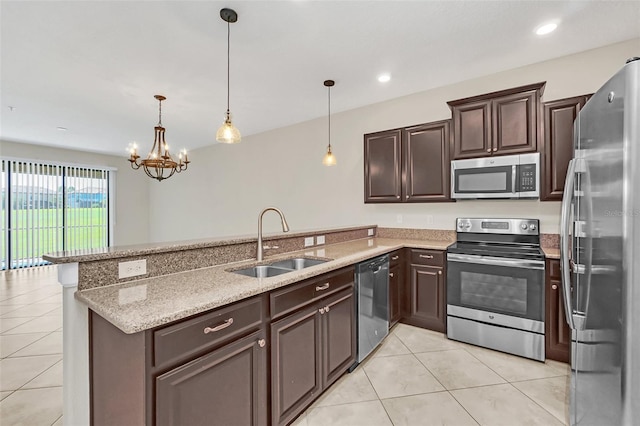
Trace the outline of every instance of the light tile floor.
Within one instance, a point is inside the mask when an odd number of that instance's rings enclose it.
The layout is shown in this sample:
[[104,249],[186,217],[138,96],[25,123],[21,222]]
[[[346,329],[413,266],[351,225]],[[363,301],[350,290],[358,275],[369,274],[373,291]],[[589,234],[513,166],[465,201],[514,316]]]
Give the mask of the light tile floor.
[[[449,340],[442,334],[405,325],[398,324],[377,350],[351,374],[347,374],[337,382],[296,420],[295,426],[340,425],[354,426],[397,425],[415,426],[430,425],[568,425],[568,401],[569,367],[565,364],[549,361],[541,363]],[[62,356],[61,291],[55,266],[0,272],[0,425],[58,426],[62,424]]]
[[57,282],[57,270],[54,266],[0,272],[0,425],[5,426],[21,425],[36,426],[62,425],[62,302],[61,287]]

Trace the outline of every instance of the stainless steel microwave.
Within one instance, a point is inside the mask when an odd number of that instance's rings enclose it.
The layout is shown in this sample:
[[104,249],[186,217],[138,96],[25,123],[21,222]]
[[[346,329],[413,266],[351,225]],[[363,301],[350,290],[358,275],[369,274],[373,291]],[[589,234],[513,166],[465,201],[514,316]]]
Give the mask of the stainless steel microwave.
[[451,162],[451,196],[455,199],[532,199],[539,198],[540,180],[540,153],[535,153],[515,155],[461,160],[455,160]]

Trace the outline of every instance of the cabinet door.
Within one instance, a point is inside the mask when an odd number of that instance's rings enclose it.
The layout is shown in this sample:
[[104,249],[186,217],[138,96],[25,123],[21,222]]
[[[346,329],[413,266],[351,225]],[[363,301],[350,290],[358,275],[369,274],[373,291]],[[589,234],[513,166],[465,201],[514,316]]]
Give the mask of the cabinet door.
[[322,322],[322,340],[323,358],[322,381],[324,390],[342,375],[347,369],[353,365],[356,359],[356,351],[355,304],[354,291],[351,289],[336,296],[321,301],[320,306]]
[[445,331],[446,311],[445,299],[446,301],[444,275],[442,267],[416,265],[412,264],[410,270],[411,275],[410,280],[410,315],[412,324],[433,330],[443,332]]
[[274,322],[271,326],[271,387],[272,425],[286,424],[303,410],[322,390],[322,381],[320,368],[321,362],[321,325],[320,316],[317,307],[313,306]]
[[560,276],[552,273],[554,271],[560,271],[559,262],[554,260],[547,263],[546,296],[545,343],[545,348],[546,358],[568,363],[570,362],[571,332],[566,320],[565,313]]
[[565,179],[569,161],[573,157],[574,123],[579,111],[586,102],[587,96],[581,96],[543,103],[544,131],[543,164],[543,181],[541,189],[541,201],[562,201]]
[[[165,425],[267,425],[267,390],[266,347],[264,347],[264,332],[260,331],[238,340],[208,354],[159,376],[155,379],[156,391],[156,424],[160,426]],[[220,387],[221,383],[228,384]]]
[[450,121],[446,120],[408,128],[403,130],[403,157],[406,180],[404,193],[405,201],[450,201]]
[[536,90],[529,91],[498,97],[492,100],[492,134],[493,142],[491,150],[493,154],[514,154],[528,152],[533,152],[537,151],[538,116],[540,92]]
[[365,203],[384,202],[401,202],[402,175],[401,168],[401,130],[391,130],[372,134],[368,134],[364,136],[364,158],[365,168],[364,172],[365,190]]
[[453,131],[454,135],[453,140],[453,159],[473,158],[490,155],[491,151],[491,104],[489,100],[481,100],[483,101],[474,102],[453,106],[452,111]]

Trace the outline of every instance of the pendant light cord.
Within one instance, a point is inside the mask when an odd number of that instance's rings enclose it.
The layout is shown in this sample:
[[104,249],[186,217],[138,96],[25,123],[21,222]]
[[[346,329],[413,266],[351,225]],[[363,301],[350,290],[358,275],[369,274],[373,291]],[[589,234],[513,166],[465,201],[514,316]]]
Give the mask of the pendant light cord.
[[329,143],[328,145],[330,151],[331,145],[331,97],[330,92],[331,88],[329,85],[328,90],[328,138]]
[[159,117],[158,126],[162,127],[161,116],[161,104],[162,100],[160,98],[159,100]]
[[227,22],[228,26],[228,39],[227,60],[227,115],[229,114],[230,108],[230,22]]

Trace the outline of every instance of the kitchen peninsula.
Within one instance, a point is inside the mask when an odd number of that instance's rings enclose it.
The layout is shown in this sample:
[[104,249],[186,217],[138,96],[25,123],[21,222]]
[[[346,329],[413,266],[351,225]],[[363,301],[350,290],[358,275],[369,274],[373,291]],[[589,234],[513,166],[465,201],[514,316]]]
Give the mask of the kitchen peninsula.
[[[155,403],[152,377],[143,374],[145,359],[144,348],[153,344],[151,336],[159,329],[193,321],[231,306],[254,302],[247,310],[259,313],[257,321],[247,320],[248,327],[238,333],[258,332],[256,341],[263,347],[267,344],[269,319],[275,319],[274,307],[266,298],[282,288],[296,287],[319,277],[338,280],[335,296],[328,297],[324,301],[353,291],[353,265],[358,262],[403,248],[444,251],[453,239],[452,231],[414,230],[378,230],[376,225],[296,233],[266,237],[264,242],[278,247],[277,253],[269,255],[265,262],[301,256],[329,260],[322,264],[269,278],[250,278],[230,271],[258,264],[253,258],[255,251],[255,238],[238,238],[108,249],[86,253],[62,253],[47,256],[47,260],[58,264],[59,280],[63,286],[64,360],[64,398],[65,422],[72,424],[101,424],[99,415],[109,416],[113,421],[134,419],[137,424],[153,424]],[[120,373],[137,383],[137,400],[111,407],[119,412],[104,412],[110,407],[91,407],[90,392],[95,396],[101,393],[99,382],[90,383],[91,373],[99,370],[98,359],[117,358],[119,354],[128,356],[126,341],[138,340],[133,346],[141,348],[136,359],[122,359],[120,364],[113,364],[108,368],[120,368]],[[118,262],[146,259],[148,277],[141,279],[118,280]],[[96,341],[97,328],[108,329],[110,334],[123,339],[116,351]],[[325,236],[325,244],[304,248],[304,240],[310,236]],[[282,419],[275,410],[272,419],[285,422],[294,417],[296,412],[283,413]],[[119,401],[122,389],[103,390]],[[100,347],[113,350],[111,355],[95,352]],[[142,374],[147,379],[136,382],[136,373]],[[350,365],[346,365],[332,380],[337,379]],[[154,368],[169,365],[158,360]],[[196,351],[194,356],[203,357],[203,352]],[[117,373],[114,369],[110,375],[115,379]],[[257,407],[264,412],[266,407]]]

